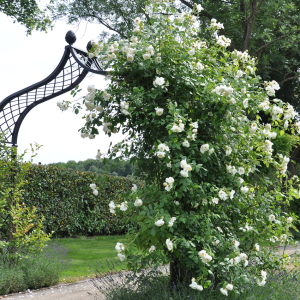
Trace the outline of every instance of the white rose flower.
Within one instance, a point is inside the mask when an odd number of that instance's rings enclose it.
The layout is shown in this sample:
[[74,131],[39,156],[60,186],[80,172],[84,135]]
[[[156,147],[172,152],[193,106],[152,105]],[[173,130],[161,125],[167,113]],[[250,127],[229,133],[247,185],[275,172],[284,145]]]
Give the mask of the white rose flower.
[[239,175],[241,175],[245,174],[245,169],[243,167],[239,167],[238,170]]
[[181,170],[180,173],[183,177],[188,177],[188,171],[185,170]]
[[243,180],[240,176],[238,179],[238,180],[241,185],[244,181],[244,178]]
[[244,195],[245,194],[249,191],[249,188],[247,187],[241,187],[241,191]]
[[271,214],[270,216],[269,214],[269,221],[275,221],[275,216]]
[[119,253],[125,250],[124,244],[122,243],[117,242],[116,246],[115,247],[115,248]]
[[246,261],[248,257],[246,254],[242,253],[240,255],[241,260],[242,260]]
[[125,257],[126,259],[125,255],[124,255],[120,253],[119,252],[118,256],[120,259],[120,261],[124,261]]
[[174,178],[172,177],[168,177],[170,178],[166,178],[166,182],[169,184],[173,184],[174,182]]
[[214,148],[210,148],[212,149],[209,149],[208,153],[209,153],[210,156],[213,152],[214,154]]
[[154,83],[153,83],[156,88],[156,86],[160,86],[164,85],[165,81],[164,78],[160,77],[157,77],[154,81]]
[[232,199],[233,199],[235,192],[233,189],[232,191],[230,191],[229,195],[231,200]]
[[197,11],[200,12],[205,9],[200,5],[202,4],[198,4],[197,7]]
[[90,188],[94,190],[95,188],[96,190],[96,184],[90,184]]
[[175,205],[179,205],[180,203],[178,201],[174,201]]
[[173,244],[170,239],[167,239],[166,242],[168,250],[171,251],[173,248]]
[[227,200],[228,197],[227,193],[222,190],[220,190],[218,194],[220,199],[223,200]]
[[128,209],[128,205],[124,202],[122,202],[120,208],[120,210],[125,211]]
[[216,240],[213,242],[214,246],[217,246],[218,245],[220,241],[218,240]]
[[163,225],[164,225],[165,221],[164,223],[163,219],[160,219],[156,221],[155,224],[155,225],[159,227]]
[[131,190],[135,192],[137,191],[137,185],[135,184],[133,184]]
[[240,244],[241,243],[235,240],[233,240],[234,247],[237,248],[238,248]]
[[149,253],[151,253],[156,250],[156,247],[152,245],[149,250]]
[[98,196],[98,190],[94,189],[93,192],[94,195],[97,196]]
[[144,53],[146,54],[143,54],[143,58],[146,60],[150,59],[151,57],[152,56],[148,53]]
[[292,223],[293,219],[292,217],[289,217],[286,219],[287,223],[290,223],[288,224]]
[[136,199],[134,203],[134,206],[141,206],[143,203],[144,202],[140,199]]
[[200,152],[203,153],[204,153],[209,150],[209,145],[207,144],[203,144],[200,148]]
[[163,108],[159,108],[157,107],[155,108],[156,112],[156,115],[161,116],[163,113]]
[[165,156],[165,152],[159,152],[161,151],[157,152],[157,156],[160,158],[163,158]]
[[178,126],[174,124],[172,128],[170,129],[174,132],[181,132],[182,131],[179,126]]
[[200,62],[198,62],[197,65],[198,70],[201,71],[205,68],[204,67],[202,63]]
[[134,55],[130,53],[128,54],[127,55],[127,60],[131,62],[134,60]]
[[260,250],[260,246],[256,243],[254,246],[256,251],[259,251]]
[[228,293],[226,289],[220,288],[220,291],[223,295],[228,296]]
[[183,140],[185,141],[181,144],[185,147],[189,147],[190,145],[188,141],[187,140]]
[[226,289],[230,291],[233,290],[233,285],[231,284],[227,284],[226,287]]
[[219,199],[217,198],[212,198],[212,203],[214,204],[218,204]]
[[231,154],[232,150],[233,149],[229,146],[226,146],[226,150],[225,151],[227,156],[229,156]]

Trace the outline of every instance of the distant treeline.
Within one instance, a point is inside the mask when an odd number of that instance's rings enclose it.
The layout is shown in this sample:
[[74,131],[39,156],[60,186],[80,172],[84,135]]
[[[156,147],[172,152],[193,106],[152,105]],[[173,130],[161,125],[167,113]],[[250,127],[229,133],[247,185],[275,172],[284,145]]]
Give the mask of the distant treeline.
[[134,167],[127,161],[119,161],[111,160],[107,159],[105,163],[98,160],[92,159],[86,159],[88,160],[76,162],[71,160],[66,163],[59,162],[57,163],[48,164],[48,166],[53,166],[63,168],[67,168],[79,171],[92,172],[116,176],[121,176],[126,177],[129,175],[133,175],[134,171]]

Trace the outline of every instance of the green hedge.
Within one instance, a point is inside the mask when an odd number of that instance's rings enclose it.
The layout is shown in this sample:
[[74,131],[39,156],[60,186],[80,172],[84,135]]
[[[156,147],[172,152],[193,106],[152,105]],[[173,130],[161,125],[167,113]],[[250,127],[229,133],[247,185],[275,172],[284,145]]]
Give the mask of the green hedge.
[[[46,233],[55,232],[55,236],[86,235],[101,235],[124,234],[130,225],[124,225],[124,222],[120,216],[112,215],[109,211],[108,205],[111,200],[118,204],[122,202],[121,195],[131,190],[132,184],[141,185],[141,182],[127,178],[104,175],[88,172],[84,172],[50,166],[32,165],[26,179],[28,181],[23,194],[23,201],[26,205],[37,207],[39,213],[44,215],[45,219],[44,224],[44,229]],[[96,183],[99,193],[96,197],[90,187],[91,183]]]

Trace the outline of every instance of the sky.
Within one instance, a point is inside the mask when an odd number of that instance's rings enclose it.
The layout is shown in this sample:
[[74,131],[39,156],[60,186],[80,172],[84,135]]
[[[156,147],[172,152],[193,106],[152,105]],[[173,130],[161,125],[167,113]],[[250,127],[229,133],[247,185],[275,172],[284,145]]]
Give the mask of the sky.
[[[77,40],[74,46],[85,49],[89,40],[97,39],[98,34],[104,29],[99,25],[82,23],[79,28],[72,26],[61,21],[56,23],[54,29],[47,33],[34,31],[31,36],[26,36],[26,28],[17,23],[13,23],[13,20],[0,12],[0,39],[1,43],[0,54],[0,102],[11,94],[38,82],[49,76],[58,64],[63,54],[66,45],[65,36],[68,30],[73,30],[77,36]],[[18,153],[22,153],[28,148],[28,154],[24,157],[27,162],[30,158],[30,144],[37,143],[42,146],[33,162],[45,164],[60,162],[66,162],[70,160],[80,161],[95,157],[99,148],[102,153],[107,153],[110,142],[116,143],[121,141],[123,137],[120,133],[110,138],[100,129],[100,133],[94,140],[82,139],[78,130],[85,124],[80,115],[75,115],[71,109],[63,112],[57,107],[57,101],[68,100],[75,100],[68,92],[38,105],[30,111],[22,123],[18,136]],[[80,95],[84,97],[88,85],[93,85],[98,89],[103,89],[109,84],[102,75],[93,74],[86,77],[80,85],[81,91]]]

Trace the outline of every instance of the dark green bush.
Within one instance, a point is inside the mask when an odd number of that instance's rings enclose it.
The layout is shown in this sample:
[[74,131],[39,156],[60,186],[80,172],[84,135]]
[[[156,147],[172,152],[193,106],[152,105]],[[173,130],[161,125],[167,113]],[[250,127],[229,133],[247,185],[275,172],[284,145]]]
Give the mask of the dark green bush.
[[[45,219],[44,224],[44,231],[47,233],[54,231],[56,236],[85,235],[101,235],[124,234],[131,225],[126,225],[120,216],[112,215],[109,211],[108,205],[111,200],[117,203],[122,203],[121,194],[130,191],[133,183],[132,179],[107,175],[103,175],[89,172],[84,172],[50,166],[33,165],[28,175],[28,183],[23,194],[23,202],[28,206],[37,206],[39,214],[43,214]],[[99,193],[96,197],[90,187],[91,183],[95,183]],[[134,181],[138,185],[142,184]]]

